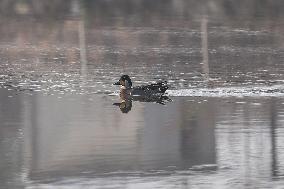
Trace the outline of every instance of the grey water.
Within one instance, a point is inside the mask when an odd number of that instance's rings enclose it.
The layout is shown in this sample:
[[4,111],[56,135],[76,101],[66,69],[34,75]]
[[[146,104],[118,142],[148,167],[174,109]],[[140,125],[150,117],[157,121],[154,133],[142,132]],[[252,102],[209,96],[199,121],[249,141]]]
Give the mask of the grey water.
[[[0,188],[28,188],[32,189],[45,188],[199,188],[278,188],[284,187],[284,66],[283,62],[284,54],[284,17],[282,1],[225,1],[158,0],[154,1],[140,0],[100,0],[90,1],[86,0],[30,1],[11,1],[1,0],[0,8]],[[133,100],[126,113],[121,106],[113,105],[121,102],[118,95],[119,88],[113,85],[122,74],[129,74],[135,86],[166,79],[170,86],[164,101],[146,102]]]

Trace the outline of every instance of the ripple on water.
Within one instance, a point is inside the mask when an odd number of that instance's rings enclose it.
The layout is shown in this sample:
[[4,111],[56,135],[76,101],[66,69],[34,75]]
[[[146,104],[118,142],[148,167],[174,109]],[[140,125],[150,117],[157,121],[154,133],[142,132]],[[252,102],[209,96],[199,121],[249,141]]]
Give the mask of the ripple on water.
[[167,93],[170,96],[196,96],[215,97],[229,97],[233,96],[238,97],[242,97],[246,96],[257,97],[263,96],[264,97],[269,97],[273,96],[280,97],[284,97],[284,87],[281,85],[277,85],[273,86],[268,86],[270,87],[264,86],[256,86],[236,87],[229,87],[209,88],[198,88],[188,89],[172,90],[168,90]]

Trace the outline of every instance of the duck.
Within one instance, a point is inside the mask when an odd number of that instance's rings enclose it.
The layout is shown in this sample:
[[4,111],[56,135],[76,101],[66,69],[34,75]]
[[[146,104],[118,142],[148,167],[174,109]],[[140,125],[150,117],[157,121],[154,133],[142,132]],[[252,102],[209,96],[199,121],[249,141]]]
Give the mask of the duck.
[[169,86],[166,81],[161,81],[156,83],[145,85],[132,87],[132,81],[128,75],[122,75],[119,80],[113,85],[120,85],[120,97],[122,100],[131,98],[132,100],[145,101],[150,101],[154,100],[155,101],[159,98],[164,95]]

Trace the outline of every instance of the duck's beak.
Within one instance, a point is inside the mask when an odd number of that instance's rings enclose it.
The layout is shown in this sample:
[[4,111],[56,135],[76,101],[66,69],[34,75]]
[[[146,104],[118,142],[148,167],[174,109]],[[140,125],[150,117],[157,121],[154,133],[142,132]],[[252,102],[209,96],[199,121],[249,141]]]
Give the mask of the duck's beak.
[[117,82],[112,85],[120,85],[120,81]]
[[113,103],[113,105],[118,106],[120,106],[121,103]]

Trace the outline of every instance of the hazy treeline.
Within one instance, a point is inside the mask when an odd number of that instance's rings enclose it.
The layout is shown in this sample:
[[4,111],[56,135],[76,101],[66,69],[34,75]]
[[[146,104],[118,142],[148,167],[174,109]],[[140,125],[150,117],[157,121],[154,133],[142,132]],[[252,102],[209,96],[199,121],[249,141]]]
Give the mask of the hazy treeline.
[[31,16],[40,19],[56,19],[68,16],[76,16],[78,12],[82,13],[87,17],[99,17],[100,20],[107,19],[114,17],[122,17],[130,22],[132,21],[142,21],[149,22],[149,18],[153,18],[160,19],[164,18],[168,19],[181,17],[184,18],[193,18],[203,15],[208,15],[212,18],[219,18],[236,19],[240,20],[245,19],[254,19],[264,15],[268,19],[281,19],[284,15],[283,9],[284,7],[284,1],[278,0],[237,0],[239,1],[231,0],[201,0],[199,1],[191,0],[118,0],[54,0],[44,1],[46,0],[0,0],[0,14],[1,18],[6,17],[16,18],[25,15]]

